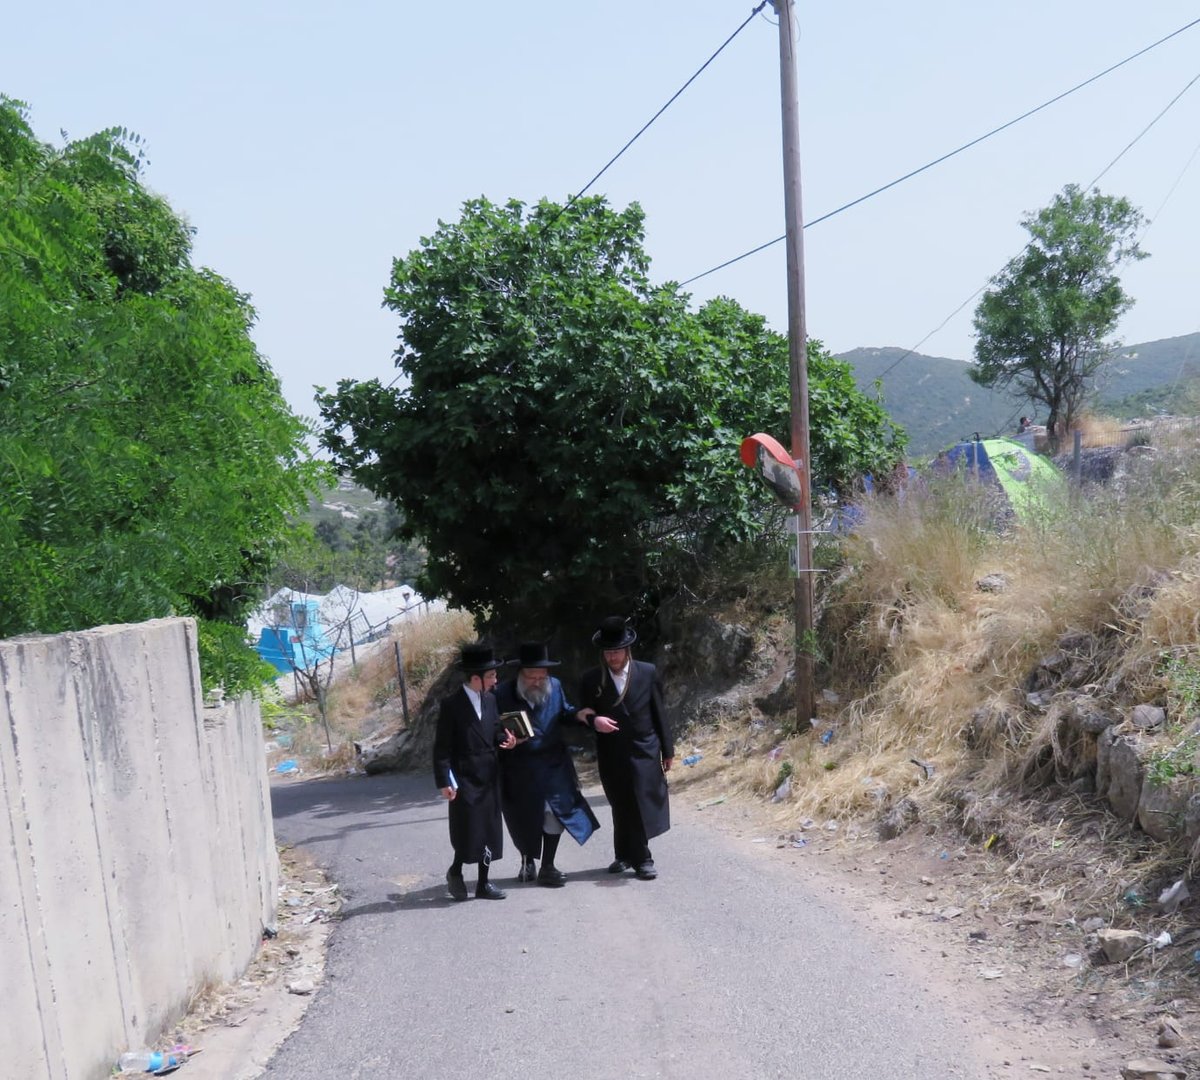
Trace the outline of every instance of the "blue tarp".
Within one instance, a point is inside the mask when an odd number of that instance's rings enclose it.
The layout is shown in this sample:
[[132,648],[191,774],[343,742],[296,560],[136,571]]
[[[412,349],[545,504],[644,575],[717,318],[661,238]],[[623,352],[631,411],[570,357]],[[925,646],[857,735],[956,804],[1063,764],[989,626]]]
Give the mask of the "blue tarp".
[[314,601],[302,601],[289,604],[290,625],[264,627],[261,631],[257,649],[260,656],[283,673],[299,670],[306,670],[331,657],[336,649],[327,639],[324,629],[319,622],[319,605]]

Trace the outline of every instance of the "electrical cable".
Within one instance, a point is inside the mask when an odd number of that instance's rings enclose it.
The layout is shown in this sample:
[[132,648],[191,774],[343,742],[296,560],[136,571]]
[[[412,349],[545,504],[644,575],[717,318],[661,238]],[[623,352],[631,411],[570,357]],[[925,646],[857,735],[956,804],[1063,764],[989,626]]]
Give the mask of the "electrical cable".
[[[1200,19],[1196,19],[1158,40],[1028,111],[945,154],[805,224],[805,229],[821,223],[955,156],[1060,101],[1163,44],[1200,23]],[[680,286],[686,286],[784,240],[785,234],[680,282]]]
[[[1084,190],[1091,190],[1106,173],[1135,145],[1145,136],[1200,78],[1199,72],[1171,100],[1086,186]],[[953,318],[985,290],[991,278],[982,285],[938,325],[876,377],[882,379],[930,338],[938,332]],[[1019,258],[1029,249],[1033,242],[1031,239],[1014,258]]]
[[651,126],[683,93],[699,76],[763,9],[770,0],[762,0],[739,26],[717,49],[687,80],[671,97],[576,194],[572,195],[555,216],[548,224],[552,224],[594,185],[604,174]]

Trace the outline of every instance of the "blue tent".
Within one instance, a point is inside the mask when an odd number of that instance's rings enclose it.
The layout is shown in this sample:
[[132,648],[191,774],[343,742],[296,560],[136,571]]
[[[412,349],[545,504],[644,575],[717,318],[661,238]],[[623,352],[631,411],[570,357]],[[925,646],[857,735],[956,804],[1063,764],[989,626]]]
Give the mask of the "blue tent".
[[983,483],[997,486],[1004,494],[1017,517],[1024,519],[1061,501],[1065,490],[1065,479],[1049,460],[1016,441],[1008,438],[967,440],[943,451],[933,463],[934,471],[962,470]]

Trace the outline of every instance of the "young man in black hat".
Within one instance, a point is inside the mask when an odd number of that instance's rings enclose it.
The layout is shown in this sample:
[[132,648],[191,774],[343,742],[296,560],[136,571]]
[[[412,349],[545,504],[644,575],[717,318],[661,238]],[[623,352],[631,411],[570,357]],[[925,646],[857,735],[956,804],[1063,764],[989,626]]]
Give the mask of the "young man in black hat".
[[[508,830],[523,858],[518,881],[535,881],[545,887],[560,887],[566,883],[566,875],[554,865],[557,849],[564,829],[581,846],[600,825],[579,787],[578,777],[563,738],[562,724],[575,721],[579,714],[567,700],[561,682],[549,673],[560,662],[549,658],[547,646],[541,642],[526,642],[519,645],[516,676],[497,685],[495,696],[499,713],[526,712],[532,725],[533,736],[502,757],[500,764],[501,805]],[[543,861],[540,870],[535,863],[539,858]]]
[[615,861],[607,868],[613,874],[633,868],[638,878],[648,881],[658,876],[647,841],[670,829],[669,800],[665,774],[672,767],[674,754],[673,735],[663,702],[660,676],[653,664],[632,659],[631,647],[637,639],[636,632],[620,617],[605,618],[591,640],[601,649],[603,664],[582,675],[579,714],[597,733],[597,763],[601,782],[612,811]]
[[500,726],[495,699],[491,691],[496,681],[496,670],[503,663],[494,658],[492,647],[481,644],[463,645],[458,666],[464,675],[463,686],[441,701],[433,753],[434,776],[441,795],[449,801],[449,830],[455,858],[446,875],[450,894],[456,902],[469,899],[463,875],[463,863],[479,863],[475,897],[493,900],[505,899],[506,894],[488,881],[489,863],[504,854],[498,780],[498,749],[510,750],[516,743],[516,736]]

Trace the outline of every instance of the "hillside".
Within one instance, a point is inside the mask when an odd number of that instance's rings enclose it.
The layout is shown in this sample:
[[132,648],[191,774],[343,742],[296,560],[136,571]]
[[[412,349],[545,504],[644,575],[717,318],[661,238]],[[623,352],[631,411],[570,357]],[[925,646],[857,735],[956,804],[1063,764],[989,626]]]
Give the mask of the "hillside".
[[951,443],[969,437],[977,431],[986,438],[1013,429],[1020,414],[1028,411],[1028,405],[1008,395],[980,387],[969,379],[967,363],[949,358],[929,356],[896,347],[858,348],[837,356],[852,365],[858,385],[867,392],[873,392],[875,380],[882,376],[883,404],[890,414],[910,435],[909,454],[915,457],[931,454]]
[[[852,366],[858,385],[869,392],[881,376],[884,404],[893,418],[909,432],[911,456],[929,454],[976,431],[985,436],[1000,434],[1012,429],[1021,413],[1037,414],[1027,403],[1011,395],[982,388],[971,381],[965,361],[930,356],[895,347],[863,348],[837,355]],[[1097,386],[1098,408],[1124,416],[1152,411],[1192,411],[1180,401],[1188,383],[1200,376],[1200,333],[1125,346]]]

